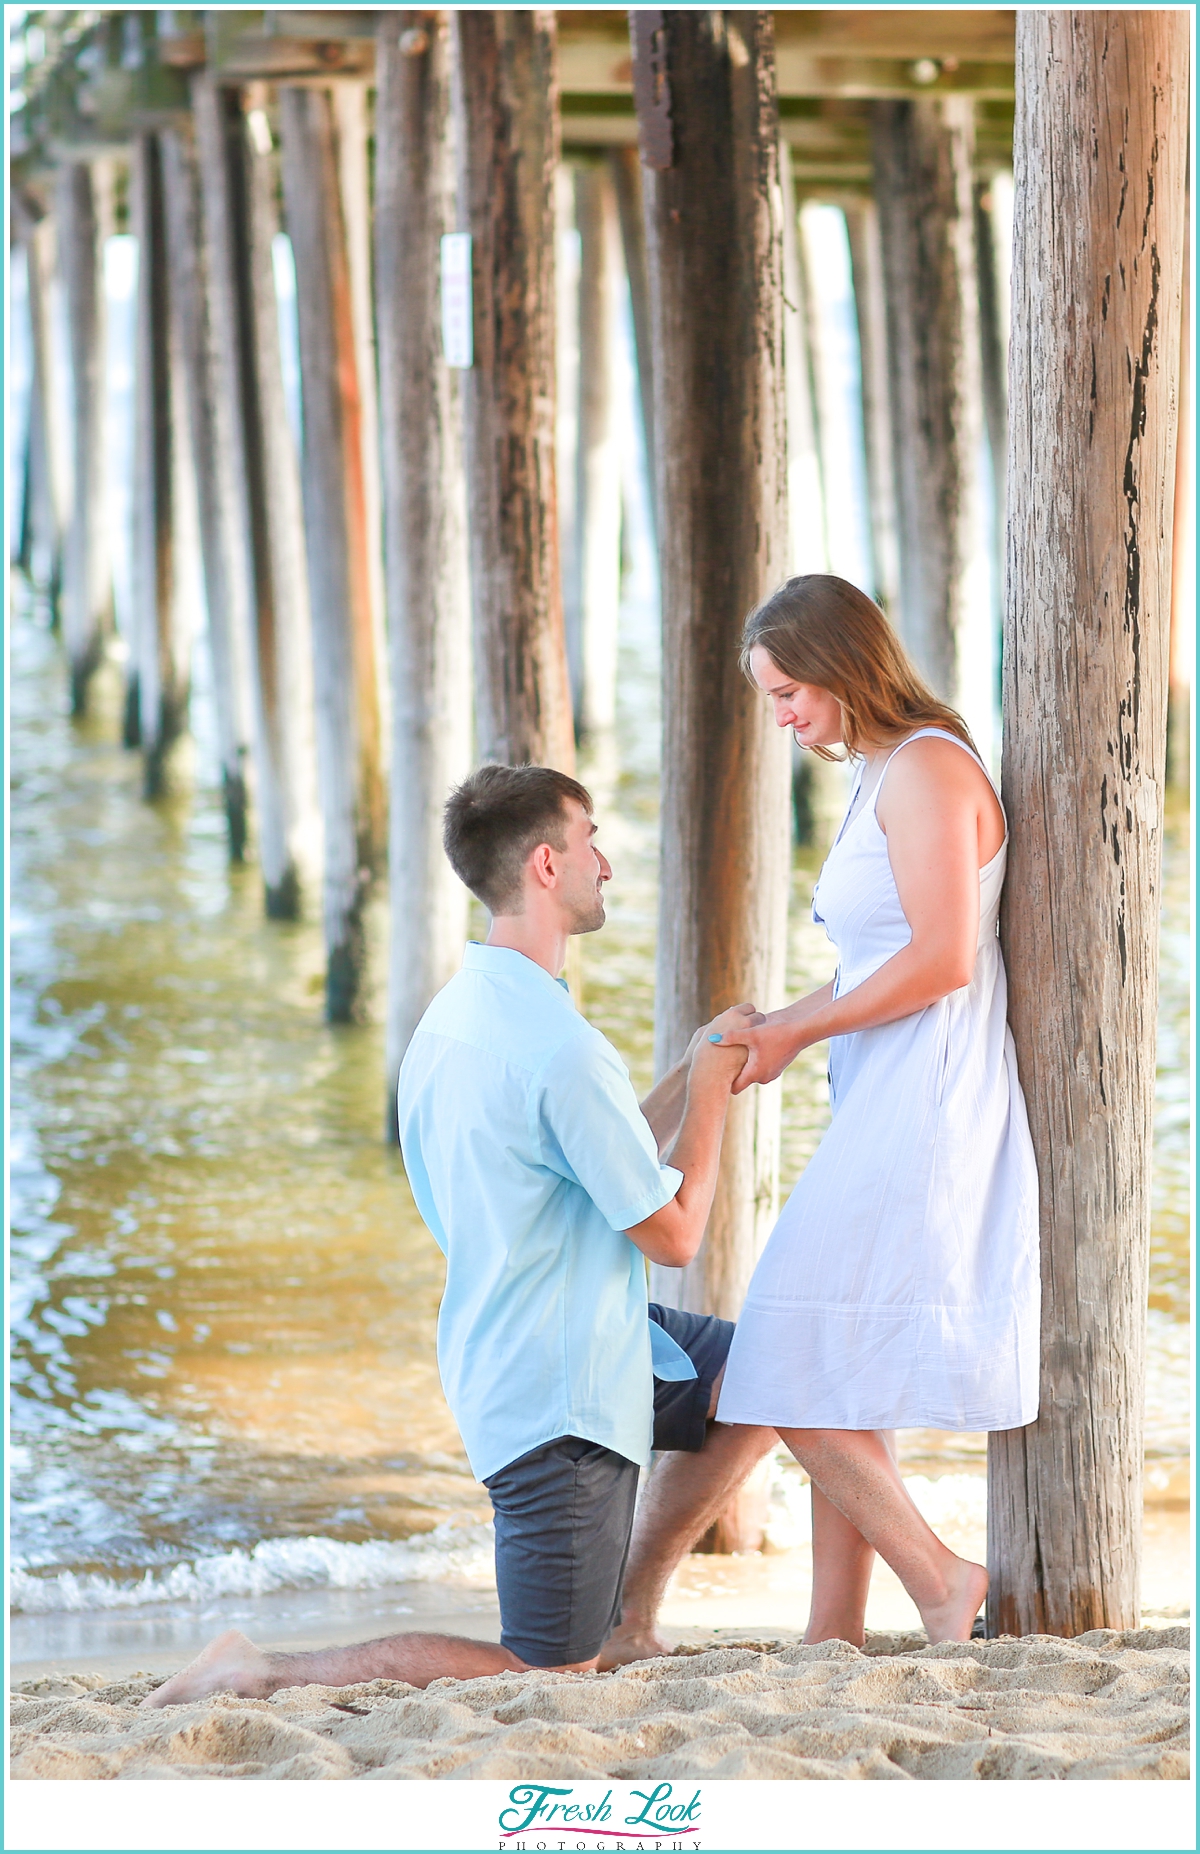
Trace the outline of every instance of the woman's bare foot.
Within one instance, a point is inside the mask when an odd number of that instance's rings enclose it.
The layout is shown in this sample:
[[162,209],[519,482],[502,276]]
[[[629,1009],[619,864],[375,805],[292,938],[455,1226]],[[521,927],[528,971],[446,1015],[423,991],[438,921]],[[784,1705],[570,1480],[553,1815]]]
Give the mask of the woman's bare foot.
[[267,1697],[286,1682],[277,1677],[270,1658],[239,1631],[229,1630],[213,1640],[192,1663],[145,1697],[141,1707],[153,1709],[197,1700],[218,1692],[232,1692],[243,1697]]
[[653,1627],[626,1628],[622,1626],[614,1631],[602,1648],[597,1665],[597,1672],[606,1672],[641,1660],[671,1655],[671,1645],[663,1641]]
[[922,1608],[921,1614],[930,1644],[970,1640],[972,1626],[987,1593],[988,1575],[985,1567],[956,1557],[947,1578],[947,1591],[944,1599],[935,1605]]

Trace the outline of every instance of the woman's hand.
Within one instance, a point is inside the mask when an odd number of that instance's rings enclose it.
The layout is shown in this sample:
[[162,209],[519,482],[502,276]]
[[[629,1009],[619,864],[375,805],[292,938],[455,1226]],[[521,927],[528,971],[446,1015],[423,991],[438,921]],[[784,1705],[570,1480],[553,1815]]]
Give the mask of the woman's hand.
[[807,1043],[803,1023],[761,1020],[757,1027],[746,1025],[724,1033],[723,1044],[742,1044],[747,1050],[746,1062],[735,1080],[732,1091],[736,1095],[754,1083],[765,1084],[777,1078]]

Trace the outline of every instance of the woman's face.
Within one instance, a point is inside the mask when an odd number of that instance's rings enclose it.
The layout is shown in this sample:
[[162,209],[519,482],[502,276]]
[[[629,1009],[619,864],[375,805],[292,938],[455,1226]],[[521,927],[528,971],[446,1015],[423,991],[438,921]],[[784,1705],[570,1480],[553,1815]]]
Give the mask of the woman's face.
[[842,710],[837,700],[827,689],[797,681],[782,671],[762,646],[756,646],[751,650],[750,665],[755,684],[771,699],[777,725],[791,729],[798,744],[807,749],[816,746],[835,747],[842,744]]

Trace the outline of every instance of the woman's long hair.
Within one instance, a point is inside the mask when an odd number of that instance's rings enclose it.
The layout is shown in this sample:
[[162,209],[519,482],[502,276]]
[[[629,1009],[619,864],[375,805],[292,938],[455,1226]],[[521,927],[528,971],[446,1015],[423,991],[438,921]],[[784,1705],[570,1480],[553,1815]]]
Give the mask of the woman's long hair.
[[[962,716],[938,698],[920,676],[881,609],[854,585],[833,574],[806,574],[788,580],[751,611],[744,624],[740,655],[741,670],[751,679],[750,653],[756,646],[764,649],[778,668],[797,681],[826,689],[840,702],[843,718],[843,741],[849,755],[861,754],[863,742],[908,733],[919,727],[934,726],[950,732],[974,750],[974,744]],[[837,761],[840,756],[821,745],[810,750],[825,760]]]

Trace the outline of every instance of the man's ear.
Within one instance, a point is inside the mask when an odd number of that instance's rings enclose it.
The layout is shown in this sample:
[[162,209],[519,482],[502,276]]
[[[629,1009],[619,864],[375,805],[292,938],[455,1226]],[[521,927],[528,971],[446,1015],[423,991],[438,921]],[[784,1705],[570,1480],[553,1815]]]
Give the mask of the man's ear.
[[547,888],[555,886],[557,878],[553,863],[553,850],[548,843],[540,843],[531,853],[526,866],[539,886]]

